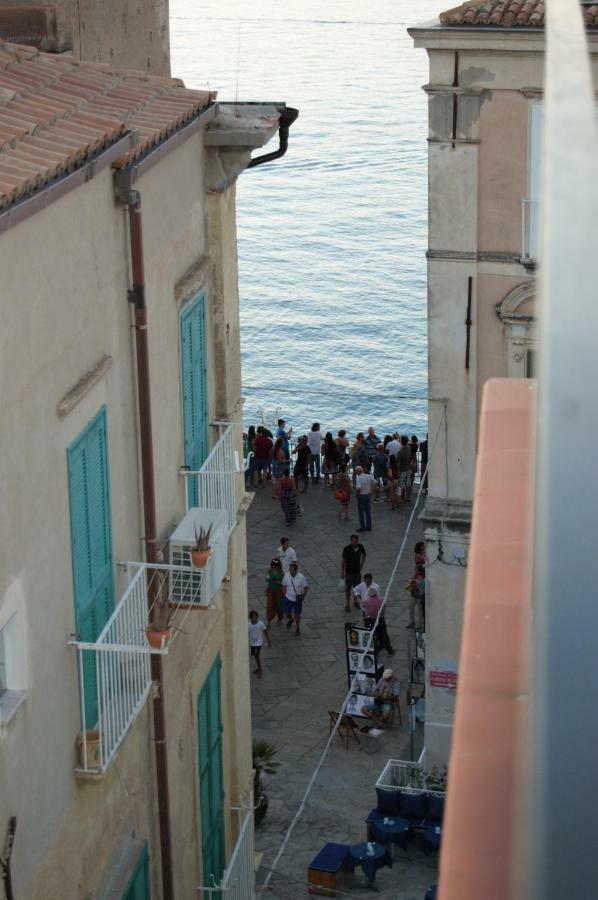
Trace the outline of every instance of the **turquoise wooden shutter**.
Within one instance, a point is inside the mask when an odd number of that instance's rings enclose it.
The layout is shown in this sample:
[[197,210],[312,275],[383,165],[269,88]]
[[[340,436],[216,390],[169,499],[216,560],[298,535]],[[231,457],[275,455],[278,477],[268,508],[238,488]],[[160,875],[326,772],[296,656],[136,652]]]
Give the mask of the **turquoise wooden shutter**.
[[151,900],[150,874],[149,871],[149,857],[147,844],[145,844],[142,852],[136,867],[126,891],[122,896],[122,900]]
[[[209,453],[206,360],[205,323],[205,300],[202,294],[181,313],[181,341],[183,424],[185,465],[195,471],[199,469]],[[188,499],[190,506],[197,506],[198,500],[196,480],[190,478]]]
[[201,690],[198,699],[199,763],[203,873],[203,885],[207,887],[219,882],[225,867],[224,812],[224,793],[223,778],[221,696],[220,676],[221,662],[218,656]]
[[[94,642],[112,613],[114,601],[113,588],[111,523],[106,412],[105,406],[69,448],[67,452],[70,508],[73,580],[77,634],[79,641]],[[98,718],[96,668],[95,654],[85,650],[83,657],[86,728],[94,728]]]

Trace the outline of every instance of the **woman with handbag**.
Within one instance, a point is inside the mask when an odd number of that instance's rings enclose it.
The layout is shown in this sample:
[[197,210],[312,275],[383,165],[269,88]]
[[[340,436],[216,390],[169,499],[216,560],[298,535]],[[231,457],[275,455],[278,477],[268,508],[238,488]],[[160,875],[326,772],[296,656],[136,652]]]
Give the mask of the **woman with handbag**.
[[351,496],[351,481],[347,472],[347,468],[346,464],[341,464],[336,483],[335,498],[340,502],[340,507],[337,513],[337,517],[346,521],[350,521],[349,508]]

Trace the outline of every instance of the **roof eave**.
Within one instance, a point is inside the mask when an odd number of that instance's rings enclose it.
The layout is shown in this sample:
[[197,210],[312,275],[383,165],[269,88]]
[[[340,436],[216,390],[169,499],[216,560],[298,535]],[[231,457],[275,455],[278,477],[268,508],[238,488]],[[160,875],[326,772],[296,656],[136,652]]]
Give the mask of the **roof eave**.
[[[407,32],[413,40],[415,48],[434,49],[451,49],[462,50],[489,49],[501,51],[530,52],[543,52],[545,44],[545,33],[544,28],[490,26],[464,26],[422,25],[408,28]],[[591,52],[598,52],[598,29],[585,29]]]

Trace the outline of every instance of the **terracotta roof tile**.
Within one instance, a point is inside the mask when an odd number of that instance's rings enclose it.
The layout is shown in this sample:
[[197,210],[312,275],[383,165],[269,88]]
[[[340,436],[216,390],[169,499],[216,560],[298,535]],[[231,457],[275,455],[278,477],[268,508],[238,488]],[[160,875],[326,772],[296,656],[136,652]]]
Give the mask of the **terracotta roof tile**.
[[[541,0],[466,0],[466,2],[440,14],[439,21],[442,26],[466,27],[490,27],[544,29],[545,2]],[[598,4],[582,7],[582,13],[587,28],[598,28]]]
[[179,79],[148,75],[140,71],[114,68],[104,63],[81,62],[71,57],[46,54],[32,48],[0,41],[0,209],[26,196],[60,174],[71,171],[95,153],[115,142],[129,130],[138,130],[139,142],[119,163],[138,157],[195,116],[212,102],[214,95],[204,91],[187,90]]

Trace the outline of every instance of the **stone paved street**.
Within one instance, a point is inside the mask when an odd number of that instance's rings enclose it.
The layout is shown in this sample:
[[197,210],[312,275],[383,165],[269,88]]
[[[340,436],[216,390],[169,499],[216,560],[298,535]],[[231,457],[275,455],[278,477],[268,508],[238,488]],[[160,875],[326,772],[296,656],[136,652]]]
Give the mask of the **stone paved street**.
[[[341,552],[358,522],[342,523],[335,517],[338,506],[330,489],[326,494],[316,484],[301,498],[306,512],[287,529],[269,483],[257,489],[248,517],[248,569],[249,603],[265,619],[264,574],[283,534],[288,534],[311,589],[304,606],[300,638],[275,623],[272,627],[272,651],[265,646],[262,652],[264,675],[261,681],[252,675],[253,736],[276,745],[281,766],[276,775],[264,778],[270,805],[264,822],[256,832],[256,849],[264,854],[257,882],[262,884],[329,736],[328,710],[338,710],[348,688],[344,644],[344,622],[361,620],[360,612],[344,613],[344,597],[338,590]],[[372,753],[376,740],[361,736],[361,747],[351,740],[348,752],[340,738],[335,738],[303,813],[264,896],[289,899],[307,897],[307,868],[314,855],[328,841],[351,844],[366,839],[365,817],[376,804],[375,782],[388,758],[409,759],[409,751],[404,692],[407,682],[407,593],[404,588],[413,570],[413,544],[423,536],[417,515],[390,596],[387,620],[395,654],[391,661],[383,651],[379,660],[393,667],[403,686],[402,697],[403,726],[397,723],[379,739],[381,749]],[[372,505],[373,531],[360,536],[368,554],[366,567],[385,590],[405,530],[411,506],[392,513],[387,502]],[[381,896],[398,900],[422,900],[427,887],[437,881],[436,856],[426,857],[412,845],[393,866],[379,871],[376,882]],[[353,898],[371,896],[360,870],[356,871],[353,883],[342,887]],[[415,743],[417,756],[423,743],[419,725]],[[352,500],[352,516],[357,514]]]

